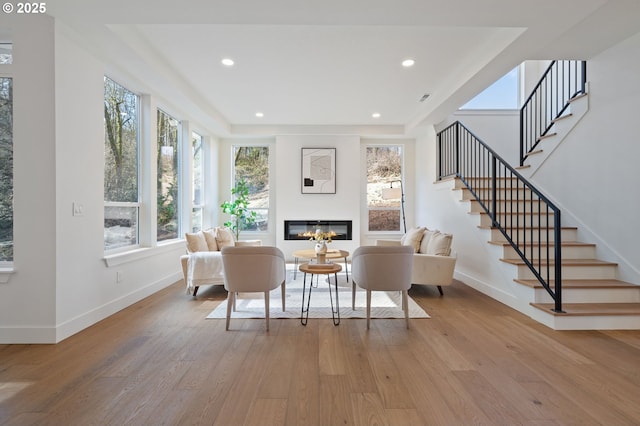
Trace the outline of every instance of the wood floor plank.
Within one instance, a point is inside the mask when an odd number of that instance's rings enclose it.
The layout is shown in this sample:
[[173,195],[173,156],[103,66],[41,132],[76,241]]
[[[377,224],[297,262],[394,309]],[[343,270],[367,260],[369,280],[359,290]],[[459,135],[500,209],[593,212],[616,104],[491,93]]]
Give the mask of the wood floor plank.
[[377,393],[351,393],[351,404],[354,417],[354,426],[364,426],[373,425],[388,426],[390,423],[387,418],[383,402]]
[[640,424],[640,331],[554,331],[455,280],[442,297],[433,286],[413,286],[409,295],[431,315],[431,319],[412,320],[408,331],[401,320],[373,319],[370,331],[364,319],[343,320],[336,328],[330,319],[311,319],[305,328],[297,320],[271,319],[271,330],[266,333],[264,320],[232,319],[230,331],[225,331],[224,320],[205,320],[206,315],[227,297],[221,286],[202,287],[197,298],[187,295],[180,281],[55,345],[0,345],[0,425],[149,425],[236,425],[249,424],[306,425],[370,424],[409,425],[523,424],[532,425],[603,424]]
[[243,425],[246,426],[281,426],[286,425],[287,399],[258,398],[254,402]]

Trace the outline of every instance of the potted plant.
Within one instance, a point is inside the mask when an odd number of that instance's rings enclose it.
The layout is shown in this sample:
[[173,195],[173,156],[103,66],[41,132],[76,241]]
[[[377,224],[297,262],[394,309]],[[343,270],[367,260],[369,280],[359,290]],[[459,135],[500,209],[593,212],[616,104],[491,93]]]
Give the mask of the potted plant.
[[239,234],[241,229],[255,223],[256,217],[256,211],[249,211],[249,188],[245,181],[242,179],[236,182],[235,186],[231,189],[232,201],[225,201],[220,206],[223,212],[229,214],[232,218],[223,225],[231,229],[234,233],[237,241],[239,240]]

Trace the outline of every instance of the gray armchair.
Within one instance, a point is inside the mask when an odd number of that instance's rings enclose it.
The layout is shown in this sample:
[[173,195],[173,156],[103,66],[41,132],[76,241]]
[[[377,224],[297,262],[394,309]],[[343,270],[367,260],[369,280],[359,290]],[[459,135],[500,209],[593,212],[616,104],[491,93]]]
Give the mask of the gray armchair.
[[408,291],[411,286],[411,278],[414,256],[414,249],[410,246],[363,246],[356,249],[352,256],[352,308],[355,308],[355,299],[356,285],[366,290],[367,330],[370,325],[371,291],[402,291],[402,307],[404,311],[407,329],[409,328],[408,313]]
[[228,291],[226,325],[226,330],[229,330],[229,326],[232,308],[235,304],[236,292],[263,292],[265,300],[266,331],[269,331],[269,292],[281,286],[282,297],[282,309],[285,310],[286,264],[284,254],[278,248],[266,246],[254,247],[233,247],[229,246],[222,249],[221,253],[224,270],[224,287]]

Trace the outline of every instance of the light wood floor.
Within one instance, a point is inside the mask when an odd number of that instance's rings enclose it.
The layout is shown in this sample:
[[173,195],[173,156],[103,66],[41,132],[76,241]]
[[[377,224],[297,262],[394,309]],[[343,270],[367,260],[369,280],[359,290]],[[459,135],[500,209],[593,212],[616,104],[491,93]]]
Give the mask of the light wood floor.
[[378,425],[563,425],[640,425],[640,331],[558,332],[547,328],[456,281],[441,298],[435,288],[415,287],[409,293],[433,318],[411,320],[411,330],[404,329],[404,320],[372,320],[372,330],[365,331],[365,320],[345,320],[336,328],[330,320],[311,320],[306,328],[296,320],[271,319],[271,332],[265,333],[264,320],[232,320],[232,331],[224,331],[224,320],[203,319],[227,294],[219,287],[202,288],[197,300],[186,295],[181,281],[57,345],[0,345],[0,424],[21,425]]

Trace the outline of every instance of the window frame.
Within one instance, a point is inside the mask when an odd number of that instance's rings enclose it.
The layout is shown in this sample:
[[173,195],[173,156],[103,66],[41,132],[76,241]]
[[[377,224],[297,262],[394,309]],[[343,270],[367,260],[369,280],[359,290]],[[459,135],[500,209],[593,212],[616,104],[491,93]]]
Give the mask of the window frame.
[[[206,193],[206,185],[205,146],[205,138],[198,131],[191,131],[191,158],[192,164],[190,173],[191,183],[191,195],[190,199],[191,203],[191,215],[189,225],[191,232],[196,232],[203,229],[205,225],[204,220],[205,208],[207,200]],[[195,149],[194,145],[196,141],[195,136],[199,137],[199,162],[200,174],[199,185],[200,193],[199,200],[196,199],[196,166]],[[196,229],[194,218],[195,212],[199,210],[200,212],[200,227]]]
[[[141,211],[143,203],[142,198],[143,191],[142,184],[142,155],[143,151],[142,142],[142,128],[144,119],[143,115],[142,100],[142,94],[132,90],[105,74],[103,79],[107,79],[130,93],[136,97],[136,145],[136,178],[137,198],[137,202],[117,201],[110,201],[104,200],[103,214],[108,207],[122,207],[135,209],[136,223],[135,227],[136,231],[135,239],[135,243],[109,248],[105,246],[106,242],[103,238],[103,250],[105,254],[109,256],[139,249],[141,246]],[[106,168],[106,157],[103,163]],[[103,222],[105,218],[103,215]]]
[[[10,243],[12,247],[10,260],[0,260],[0,272],[13,272],[15,257],[15,207],[12,202],[11,209],[11,236]],[[13,198],[15,195],[14,191],[15,189],[15,162],[13,159],[15,147],[14,132],[14,122],[13,118],[14,114],[14,108],[15,100],[12,94],[11,101],[11,143],[12,157],[11,172],[12,178],[10,190]],[[0,64],[0,79],[11,79],[11,89],[13,94],[15,80],[12,70],[12,63],[8,63],[4,64]],[[0,274],[0,282],[7,282],[8,278]]]
[[269,206],[266,208],[249,208],[249,210],[266,210],[267,225],[265,229],[257,229],[253,230],[249,229],[241,229],[241,233],[248,233],[252,235],[266,234],[271,232],[273,219],[272,216],[273,211],[272,204],[273,204],[271,186],[273,173],[271,168],[272,160],[272,145],[267,143],[231,143],[230,155],[231,157],[230,162],[231,186],[235,188],[236,180],[236,170],[235,157],[237,148],[266,148],[268,157],[267,162],[268,177],[267,182],[269,186],[268,199]]
[[[364,197],[365,205],[364,226],[367,234],[377,235],[388,234],[404,234],[403,225],[406,220],[406,210],[403,214],[403,204],[404,200],[400,199],[397,207],[369,207],[368,189],[369,181],[367,161],[368,159],[368,149],[376,147],[396,147],[400,149],[400,164],[401,170],[399,179],[392,179],[395,189],[398,185],[395,183],[400,181],[402,190],[403,198],[406,194],[407,188],[405,184],[406,166],[405,162],[407,147],[405,143],[366,143],[364,146]],[[398,211],[399,222],[397,230],[370,230],[370,211],[397,211]]]
[[[159,135],[160,128],[159,119],[160,114],[165,114],[170,121],[172,119],[176,121],[176,136],[175,140],[176,144],[173,156],[176,156],[176,160],[174,163],[176,168],[174,172],[175,176],[175,184],[177,188],[175,195],[175,216],[176,224],[175,237],[160,239],[158,237],[158,233],[160,229],[159,222],[159,208],[156,212],[155,223],[156,227],[155,238],[156,244],[164,244],[181,238],[183,226],[182,202],[181,198],[183,193],[183,180],[181,176],[183,167],[182,164],[184,160],[182,153],[183,143],[183,136],[182,121],[163,107],[157,105],[156,110],[156,156],[159,156],[163,145],[160,144]],[[158,188],[158,181],[160,178],[160,170],[156,169],[156,188]],[[159,194],[156,191],[156,208],[158,207],[157,200]],[[159,158],[155,156],[156,164],[159,163]]]

